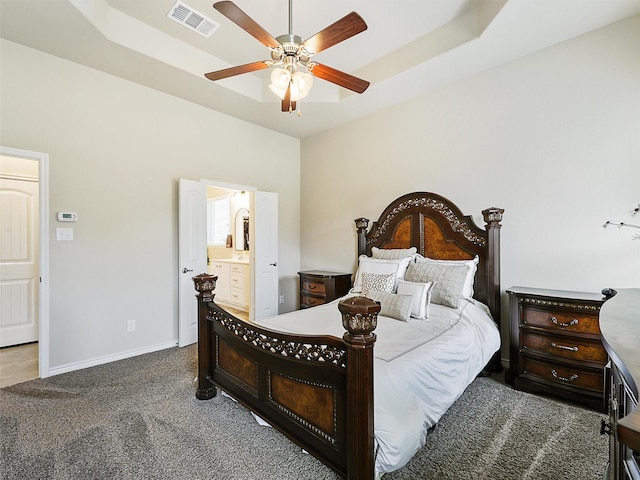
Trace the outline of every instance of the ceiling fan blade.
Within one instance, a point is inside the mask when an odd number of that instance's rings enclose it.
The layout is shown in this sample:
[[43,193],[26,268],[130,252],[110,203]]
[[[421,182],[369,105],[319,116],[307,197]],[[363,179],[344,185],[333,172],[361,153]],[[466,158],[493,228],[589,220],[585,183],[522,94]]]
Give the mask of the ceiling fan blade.
[[311,71],[312,74],[317,77],[338,85],[358,93],[362,93],[367,89],[370,84],[370,82],[359,78],[325,65],[320,64],[316,64]]
[[363,19],[356,12],[352,12],[306,40],[302,44],[309,53],[316,54],[367,29],[367,25]]
[[280,44],[274,37],[232,2],[230,1],[221,1],[213,4],[213,8],[214,8],[230,20],[235,23],[267,47],[272,48],[277,48]]
[[210,80],[214,81],[222,79],[241,74],[248,73],[264,69],[269,68],[269,64],[264,61],[260,61],[252,63],[228,68],[204,74],[206,75],[204,76]]

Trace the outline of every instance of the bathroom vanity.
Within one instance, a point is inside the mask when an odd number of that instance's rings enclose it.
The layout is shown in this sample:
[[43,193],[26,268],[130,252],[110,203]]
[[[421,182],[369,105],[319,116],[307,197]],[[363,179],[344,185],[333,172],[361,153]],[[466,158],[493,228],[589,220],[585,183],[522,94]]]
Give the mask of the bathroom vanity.
[[248,259],[211,259],[208,268],[208,273],[214,275],[218,276],[215,292],[215,301],[221,305],[228,306],[243,311],[248,312],[250,307],[250,269]]

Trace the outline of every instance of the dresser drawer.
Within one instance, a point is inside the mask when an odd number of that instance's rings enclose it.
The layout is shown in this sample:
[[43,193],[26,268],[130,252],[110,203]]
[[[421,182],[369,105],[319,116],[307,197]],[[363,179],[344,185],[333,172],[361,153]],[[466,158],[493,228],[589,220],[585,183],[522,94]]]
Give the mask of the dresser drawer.
[[529,376],[534,376],[557,385],[567,386],[571,386],[576,388],[590,390],[598,393],[603,391],[604,385],[604,375],[602,370],[592,370],[552,363],[534,359],[524,356],[522,364],[522,375],[526,377]]
[[583,312],[569,312],[551,309],[545,309],[530,307],[523,307],[523,325],[533,326],[546,329],[552,331],[572,332],[586,334],[600,335],[597,311],[590,315]]
[[608,356],[601,342],[599,341],[591,341],[577,337],[542,335],[530,332],[523,332],[523,345],[525,349],[541,352],[551,356],[571,359],[579,361],[584,361],[593,362],[604,366],[608,360]]
[[302,279],[301,289],[306,292],[321,295],[325,295],[326,291],[326,287],[324,281],[319,281],[304,279]]

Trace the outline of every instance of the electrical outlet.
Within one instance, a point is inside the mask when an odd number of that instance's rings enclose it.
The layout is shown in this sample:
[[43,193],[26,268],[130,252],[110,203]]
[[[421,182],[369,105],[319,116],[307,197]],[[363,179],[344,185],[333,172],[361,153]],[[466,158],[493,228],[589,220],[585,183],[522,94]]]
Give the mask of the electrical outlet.
[[280,295],[279,299],[279,303],[282,304],[285,302],[285,297],[284,295]]
[[129,320],[127,323],[127,331],[130,332],[135,331],[136,329],[136,321],[134,320]]

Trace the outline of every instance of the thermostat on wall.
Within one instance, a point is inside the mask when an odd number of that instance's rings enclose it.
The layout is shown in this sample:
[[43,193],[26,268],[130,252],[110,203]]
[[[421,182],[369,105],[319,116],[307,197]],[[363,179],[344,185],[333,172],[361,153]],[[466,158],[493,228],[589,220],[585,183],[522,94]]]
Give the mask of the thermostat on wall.
[[58,211],[57,216],[58,221],[65,222],[75,222],[79,219],[77,213],[71,212],[59,212]]

